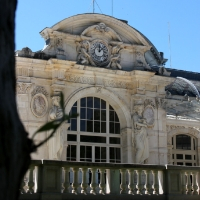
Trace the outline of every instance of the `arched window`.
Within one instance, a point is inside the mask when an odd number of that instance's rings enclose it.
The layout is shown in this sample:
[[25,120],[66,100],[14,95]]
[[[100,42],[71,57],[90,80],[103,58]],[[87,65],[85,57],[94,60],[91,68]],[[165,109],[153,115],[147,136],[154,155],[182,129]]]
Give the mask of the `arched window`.
[[108,162],[121,163],[121,147],[120,124],[119,119],[116,112],[110,104],[102,99],[95,97],[85,97],[75,102],[71,109],[70,113],[79,113],[79,117],[70,119],[69,122],[71,125],[69,128],[67,136],[68,145],[67,150],[67,161],[76,161],[99,162]]
[[196,166],[197,153],[196,150],[196,140],[195,138],[188,135],[183,134],[179,134],[172,137],[172,146],[173,144],[172,154],[173,164],[176,165],[183,165],[192,166]]

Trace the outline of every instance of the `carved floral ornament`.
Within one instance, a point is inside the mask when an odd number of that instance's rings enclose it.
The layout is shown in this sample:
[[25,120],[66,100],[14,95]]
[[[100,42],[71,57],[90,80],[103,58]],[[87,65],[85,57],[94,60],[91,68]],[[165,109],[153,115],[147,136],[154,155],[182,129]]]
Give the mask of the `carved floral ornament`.
[[31,86],[32,88],[32,83],[25,83],[21,82],[23,83],[18,82],[17,84],[17,88],[16,89],[18,94],[27,94],[30,90]]
[[47,112],[48,107],[48,103],[47,98],[48,94],[44,87],[40,86],[36,86],[36,87],[31,94],[32,94],[31,106],[31,110],[33,114],[37,117],[41,117],[45,116],[45,115]]

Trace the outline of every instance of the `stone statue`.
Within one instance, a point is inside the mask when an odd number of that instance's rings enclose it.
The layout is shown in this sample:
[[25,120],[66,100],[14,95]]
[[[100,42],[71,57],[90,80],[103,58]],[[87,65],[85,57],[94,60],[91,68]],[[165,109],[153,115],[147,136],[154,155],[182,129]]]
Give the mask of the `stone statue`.
[[53,120],[61,118],[63,115],[62,109],[60,107],[60,96],[54,96],[52,99],[52,107],[49,114],[50,120]]
[[134,106],[135,113],[133,115],[133,127],[135,135],[136,156],[136,163],[140,163],[140,164],[144,163],[144,162],[149,156],[149,149],[147,133],[147,123],[145,118],[143,118],[142,114],[144,107],[141,103],[140,105],[138,105]]
[[[60,127],[56,132],[54,136],[53,137],[50,142],[52,143],[52,148],[53,146],[52,153],[52,158],[57,160],[61,160],[62,156],[64,142],[63,135],[63,131]],[[50,111],[49,116],[50,120],[53,120],[61,118],[63,115],[62,109],[60,107],[60,96],[53,96],[52,99],[52,107]]]

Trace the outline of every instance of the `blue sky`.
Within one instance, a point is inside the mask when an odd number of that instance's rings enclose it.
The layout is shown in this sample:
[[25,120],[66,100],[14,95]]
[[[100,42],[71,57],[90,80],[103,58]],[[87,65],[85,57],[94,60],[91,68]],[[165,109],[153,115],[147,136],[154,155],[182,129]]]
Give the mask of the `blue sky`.
[[[129,25],[135,28],[145,35],[155,46],[158,51],[164,52],[165,58],[169,59],[166,65],[166,67],[196,72],[200,72],[200,4],[200,0],[100,0],[96,0],[97,4],[95,4],[95,13],[101,13],[112,16],[116,18],[127,20]],[[93,13],[92,0],[18,0],[18,3],[16,15],[16,34],[15,38],[16,44],[16,50],[19,50],[26,46],[35,51],[42,49],[44,45],[44,41],[39,32],[46,27],[51,27],[56,23],[64,19],[77,14],[88,13]],[[171,48],[169,48],[169,29],[170,31],[170,43]],[[170,51],[171,53],[171,65],[170,62]],[[113,1],[113,10],[112,7],[112,1]]]

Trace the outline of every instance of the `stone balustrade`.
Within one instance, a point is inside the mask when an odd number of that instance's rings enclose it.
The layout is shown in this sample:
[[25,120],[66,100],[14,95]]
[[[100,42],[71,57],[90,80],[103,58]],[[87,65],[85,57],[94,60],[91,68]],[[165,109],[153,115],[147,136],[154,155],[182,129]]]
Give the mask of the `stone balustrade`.
[[79,200],[88,199],[162,199],[182,199],[199,199],[200,191],[200,177],[199,173],[200,167],[173,166],[171,165],[151,165],[129,164],[101,163],[73,162],[45,160],[33,160],[27,173],[21,185],[20,192],[21,192],[20,199],[49,199],[47,200],[54,199],[54,200],[61,199],[75,199]]

